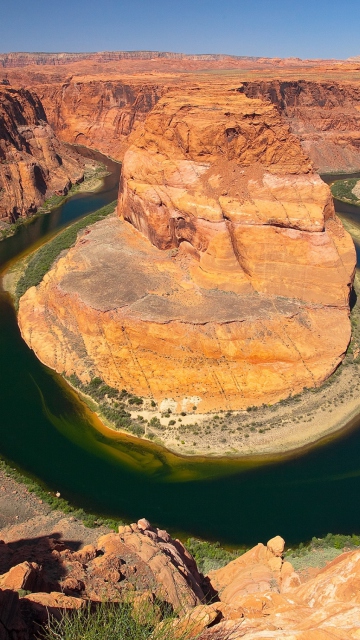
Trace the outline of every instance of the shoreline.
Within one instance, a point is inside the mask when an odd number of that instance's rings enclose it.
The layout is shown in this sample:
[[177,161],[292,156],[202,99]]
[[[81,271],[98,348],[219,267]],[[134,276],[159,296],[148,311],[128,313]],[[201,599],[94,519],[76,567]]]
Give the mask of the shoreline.
[[[158,430],[158,436],[151,440],[146,437],[140,437],[124,429],[116,428],[104,415],[93,398],[83,392],[63,378],[86,405],[97,417],[104,427],[117,434],[132,438],[138,443],[144,442],[145,447],[149,441],[165,450],[164,451],[186,459],[199,457],[211,459],[228,459],[258,463],[283,459],[295,458],[342,436],[360,426],[360,399],[355,399],[343,409],[334,410],[330,408],[323,410],[321,403],[306,420],[298,421],[297,416],[306,409],[310,415],[313,408],[306,406],[308,398],[301,398],[298,412],[293,406],[284,411],[282,406],[273,405],[273,409],[269,408],[271,422],[280,419],[282,424],[269,426],[268,416],[262,417],[256,424],[266,432],[272,430],[268,435],[251,432],[245,442],[233,439],[231,448],[224,443],[219,445],[219,435],[223,433],[224,429],[213,431],[211,440],[218,440],[215,446],[194,447],[191,442],[193,438],[192,434],[184,441],[184,433],[180,431],[183,440],[179,443],[172,433],[167,437],[162,431]],[[339,381],[338,389],[331,389],[340,395],[344,392],[342,387],[357,378],[360,368],[359,363],[353,373]],[[209,422],[210,414],[188,414],[188,420],[183,425],[189,424],[190,419],[196,417],[200,430],[202,423]],[[232,419],[246,416],[247,412],[233,412]],[[324,399],[324,403],[336,404],[337,396],[330,399]],[[138,415],[148,414],[151,412],[142,410],[131,413]],[[283,421],[290,418],[294,422],[288,425],[282,425]],[[161,419],[161,413],[154,411],[150,415]],[[315,426],[318,419],[322,422],[320,427]],[[360,391],[360,382],[355,388]],[[353,424],[356,420],[359,424]],[[313,392],[302,392],[308,394]]]
[[15,235],[18,229],[24,225],[29,225],[39,218],[50,213],[55,209],[61,206],[69,199],[78,193],[88,192],[95,193],[102,189],[104,178],[110,173],[105,166],[100,163],[95,161],[91,161],[90,169],[84,171],[84,176],[83,181],[73,184],[66,194],[61,196],[53,195],[40,206],[35,213],[27,217],[19,217],[15,223],[1,223],[0,228],[0,242]]
[[[161,410],[148,398],[137,398],[138,402],[132,402],[129,393],[122,398],[105,395],[96,398],[97,387],[88,388],[73,376],[74,381],[58,374],[76,393],[78,397],[98,418],[104,427],[113,433],[135,438],[138,444],[152,443],[177,456],[188,458],[203,457],[210,459],[232,458],[239,461],[258,459],[295,457],[332,439],[340,437],[343,432],[355,428],[354,421],[360,420],[360,303],[359,300],[351,312],[352,338],[342,364],[320,387],[306,390],[272,405],[248,408],[244,410],[202,414],[195,412],[172,413],[169,408]],[[3,273],[3,285],[13,299],[17,283],[34,251],[14,261]],[[117,427],[111,417],[111,412],[122,411],[125,418]],[[356,274],[354,285],[360,292],[360,275]],[[351,228],[353,236],[360,232],[356,225],[344,225]],[[83,190],[89,190],[89,185],[84,184]],[[113,390],[118,397],[120,392]],[[96,188],[96,179],[92,186]]]

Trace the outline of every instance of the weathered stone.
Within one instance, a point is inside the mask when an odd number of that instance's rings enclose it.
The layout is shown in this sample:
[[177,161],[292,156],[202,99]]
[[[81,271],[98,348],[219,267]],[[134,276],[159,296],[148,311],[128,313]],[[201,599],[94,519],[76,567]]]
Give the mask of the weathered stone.
[[137,229],[112,219],[96,224],[57,264],[36,289],[30,289],[20,301],[19,321],[23,337],[45,364],[67,374],[75,373],[84,381],[99,375],[108,385],[160,401],[171,398],[179,412],[195,404],[200,412],[222,409],[241,409],[254,404],[271,403],[324,381],[341,362],[350,338],[348,298],[356,260],[352,240],[335,216],[330,190],[313,171],[309,160],[273,105],[249,98],[238,92],[223,88],[169,91],[148,116],[143,131],[138,133],[124,159],[119,213]]
[[43,106],[37,96],[23,89],[0,88],[0,219],[4,219],[8,222],[14,222],[20,216],[26,216],[36,212],[37,208],[51,195],[66,195],[70,187],[83,179],[83,159],[60,142],[47,122]]
[[30,563],[26,561],[13,567],[6,573],[0,576],[0,589],[25,590],[33,590],[37,581],[39,570],[39,566],[35,563]]

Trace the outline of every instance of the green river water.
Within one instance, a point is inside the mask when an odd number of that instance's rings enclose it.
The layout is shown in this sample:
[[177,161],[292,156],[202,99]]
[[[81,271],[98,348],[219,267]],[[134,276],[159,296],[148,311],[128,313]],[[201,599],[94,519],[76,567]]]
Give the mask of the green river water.
[[[218,540],[231,545],[252,544],[280,534],[291,544],[330,532],[343,533],[360,533],[359,497],[360,485],[360,415],[342,436],[317,446],[306,453],[294,455],[290,458],[249,460],[192,458],[177,456],[153,444],[116,433],[103,426],[59,376],[41,364],[20,337],[15,314],[9,295],[0,291],[0,387],[1,391],[0,454],[13,464],[74,504],[99,514],[133,520],[146,516],[152,523],[174,532]],[[102,191],[95,194],[77,194],[56,210],[20,228],[16,235],[0,243],[0,264],[4,264],[61,226],[114,200],[117,196],[119,165],[101,157],[113,174],[106,178]],[[342,215],[356,216],[357,212],[347,210]]]

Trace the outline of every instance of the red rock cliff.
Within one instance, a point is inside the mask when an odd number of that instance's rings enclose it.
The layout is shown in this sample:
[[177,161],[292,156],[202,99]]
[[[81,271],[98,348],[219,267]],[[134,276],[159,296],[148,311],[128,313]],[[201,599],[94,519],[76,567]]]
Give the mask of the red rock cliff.
[[166,90],[164,85],[135,79],[131,82],[98,78],[81,80],[75,79],[63,84],[54,84],[36,85],[36,90],[41,100],[50,123],[60,138],[66,142],[80,144],[97,149],[104,153],[117,159],[122,159],[128,144],[127,138],[136,126],[145,120],[146,116]]
[[297,81],[283,81],[274,79],[269,81],[251,82],[244,82],[240,90],[244,92],[248,97],[265,99],[276,105],[293,132],[300,138],[303,148],[313,161],[317,169],[321,172],[333,172],[359,170],[360,166],[360,87],[357,83],[343,82],[317,82],[301,80]]
[[36,211],[37,207],[42,204],[47,197],[55,193],[62,194],[66,193],[70,185],[83,177],[82,160],[79,156],[68,149],[58,140],[47,122],[43,107],[38,97],[26,90],[16,90],[3,87],[0,91],[0,218],[13,222],[18,216],[25,216]]
[[195,405],[202,411],[243,408],[255,404],[268,403],[321,382],[340,364],[350,338],[348,301],[355,263],[353,242],[335,216],[329,189],[312,170],[311,163],[273,105],[248,98],[235,90],[205,88],[169,91],[154,108],[124,158],[119,211],[125,222],[113,219],[95,225],[56,265],[39,287],[30,289],[20,301],[19,321],[23,336],[42,361],[59,371],[76,372],[83,381],[98,375],[112,386],[161,401],[170,398],[179,412]]

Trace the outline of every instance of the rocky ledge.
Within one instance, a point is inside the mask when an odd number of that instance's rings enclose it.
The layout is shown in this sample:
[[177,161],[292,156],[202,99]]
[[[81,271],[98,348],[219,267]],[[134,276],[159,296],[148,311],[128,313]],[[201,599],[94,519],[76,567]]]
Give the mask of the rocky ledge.
[[165,604],[176,614],[172,623],[175,638],[197,637],[202,640],[212,640],[245,638],[315,640],[355,639],[359,637],[360,599],[359,595],[360,551],[343,553],[322,570],[313,570],[311,579],[300,577],[283,557],[284,541],[279,535],[265,545],[260,544],[222,568],[211,572],[206,576],[200,573],[193,558],[178,539],[174,540],[166,531],[153,527],[143,518],[136,524],[120,527],[118,531],[103,535],[93,544],[89,544],[75,551],[57,536],[0,543],[0,625],[2,637],[7,640],[26,640],[52,617],[60,618],[63,612],[82,609],[88,602],[130,602],[135,610],[143,610],[146,605],[156,607],[160,626]]
[[270,403],[322,382],[336,369],[343,357],[350,339],[349,296],[355,265],[355,252],[352,240],[335,215],[330,190],[313,171],[311,163],[273,105],[251,98],[234,90],[193,88],[181,93],[174,90],[161,99],[148,116],[145,125],[125,155],[119,206],[121,221],[111,219],[97,224],[79,239],[75,247],[62,257],[38,287],[30,289],[20,301],[19,322],[24,338],[43,362],[60,372],[76,373],[83,382],[98,376],[112,387],[157,400],[171,400],[174,406],[195,405],[200,412],[223,409],[240,409],[255,404]]

